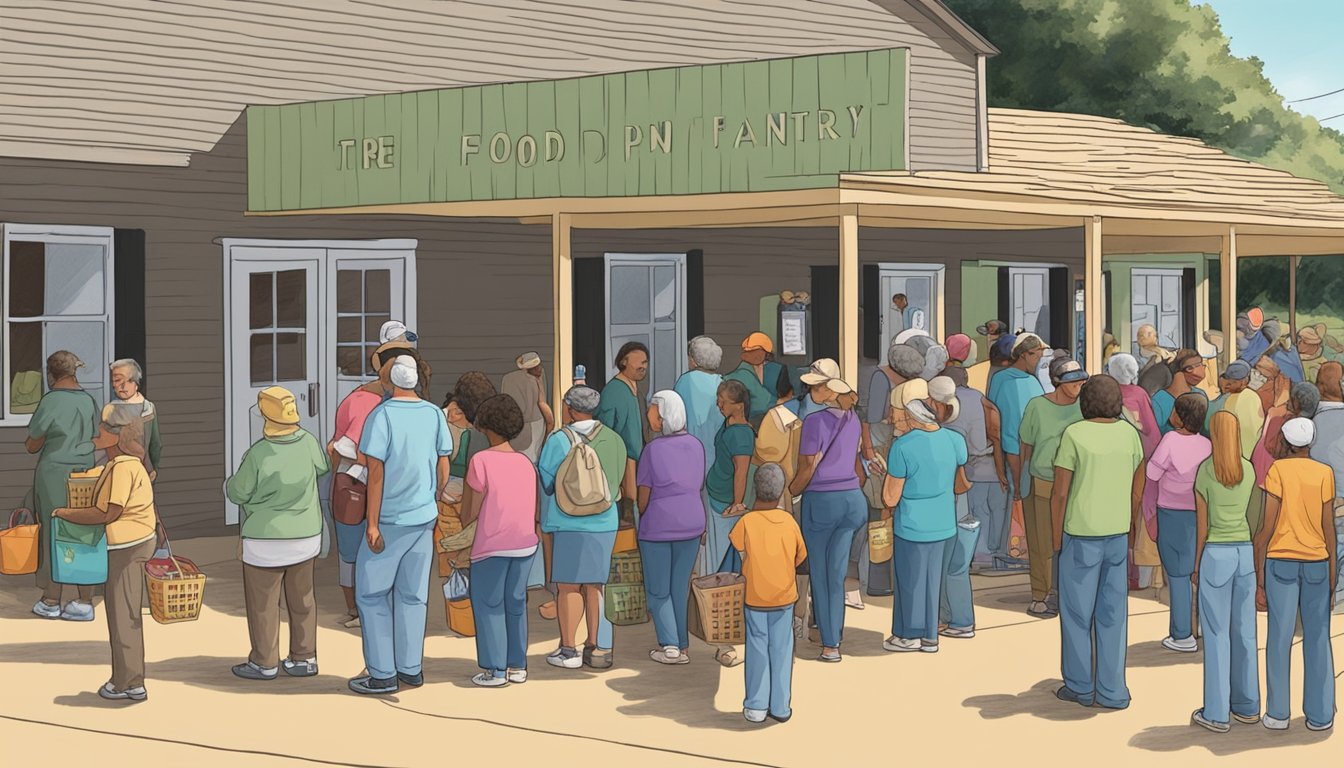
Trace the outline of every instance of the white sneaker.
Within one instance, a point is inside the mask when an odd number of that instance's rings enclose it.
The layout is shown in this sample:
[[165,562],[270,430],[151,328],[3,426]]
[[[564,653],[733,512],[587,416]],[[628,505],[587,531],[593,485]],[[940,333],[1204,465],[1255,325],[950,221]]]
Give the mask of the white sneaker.
[[743,713],[744,717],[748,722],[755,723],[764,723],[768,715],[768,710],[760,710],[747,708],[743,708]]
[[1194,653],[1198,651],[1198,641],[1192,636],[1179,641],[1169,636],[1162,641],[1162,646],[1167,649],[1175,652],[1186,653]]
[[949,626],[940,631],[941,636],[958,639],[970,639],[975,637],[975,631],[974,627],[966,628],[957,628]]
[[528,674],[526,669],[512,669],[507,671],[506,678],[507,681],[512,684],[519,684],[526,683],[528,678]]
[[1314,724],[1309,720],[1306,721],[1306,726],[1309,731],[1317,732],[1328,731],[1333,728],[1333,720],[1323,725],[1318,725]]
[[39,617],[50,619],[57,619],[61,618],[63,612],[60,604],[52,605],[40,600],[32,607],[32,612]]
[[566,669],[580,669],[583,665],[583,659],[576,649],[569,649],[561,648],[546,657],[546,661],[549,665]]
[[97,693],[101,698],[109,700],[119,700],[144,701],[147,697],[147,690],[142,686],[135,687],[124,690],[116,690],[110,681],[99,688]]
[[883,649],[890,652],[916,652],[921,650],[921,639],[909,639],[899,638],[892,636],[883,642]]
[[1286,731],[1289,727],[1289,721],[1276,719],[1265,714],[1261,720],[1263,726],[1267,729],[1275,731]]
[[667,665],[679,665],[689,663],[689,657],[681,652],[679,648],[675,646],[666,646],[661,649],[657,649],[650,651],[650,659],[656,662]]
[[89,602],[85,602],[73,600],[68,603],[60,614],[61,620],[86,622],[95,620],[95,615],[94,606]]
[[488,688],[508,686],[509,682],[508,677],[496,677],[493,673],[481,672],[474,676],[470,681],[475,685]]

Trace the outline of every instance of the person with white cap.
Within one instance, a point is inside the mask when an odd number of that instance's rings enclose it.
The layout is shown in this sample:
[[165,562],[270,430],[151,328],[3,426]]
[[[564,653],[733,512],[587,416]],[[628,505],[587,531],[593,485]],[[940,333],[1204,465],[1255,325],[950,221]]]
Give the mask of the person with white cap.
[[[975,618],[971,577],[971,570],[982,524],[971,514],[967,495],[976,485],[969,475],[970,446],[967,442],[967,464],[962,467],[964,482],[955,489],[956,534],[945,546],[942,567],[942,583],[940,593],[939,634],[944,637],[967,639],[975,637]],[[930,404],[936,413],[940,427],[954,428],[963,414],[957,382],[950,376],[938,376],[929,382]],[[965,432],[953,430],[965,440]]]
[[1058,603],[1053,570],[1054,553],[1050,499],[1053,489],[1055,455],[1066,428],[1083,419],[1077,398],[1089,375],[1076,360],[1057,358],[1050,364],[1050,377],[1054,390],[1032,399],[1026,407],[1019,432],[1022,461],[1028,468],[1032,487],[1023,504],[1024,527],[1027,538],[1032,601],[1027,610],[1027,614],[1040,618],[1052,617],[1058,614]]
[[1288,453],[1272,465],[1267,478],[1264,521],[1255,539],[1258,608],[1269,611],[1266,656],[1267,703],[1263,723],[1270,730],[1287,730],[1290,717],[1290,663],[1296,625],[1300,618],[1302,633],[1303,679],[1303,707],[1308,730],[1321,731],[1332,729],[1335,712],[1335,667],[1331,650],[1330,617],[1337,580],[1337,554],[1334,545],[1334,506],[1336,491],[1332,468],[1308,456],[1316,437],[1315,423],[1301,416],[1284,423],[1282,430]]
[[[316,647],[317,623],[314,588],[314,565],[321,548],[322,516],[317,480],[331,470],[328,458],[315,438],[299,426],[300,419],[294,394],[282,387],[271,386],[258,393],[258,407],[264,419],[263,438],[248,449],[238,469],[225,484],[229,500],[240,507],[240,531],[245,603],[252,649],[246,662],[232,667],[234,676],[251,680],[275,680],[281,667],[289,676],[304,677],[317,675]],[[289,655],[282,660],[279,656],[279,600],[284,592],[290,636]]]
[[860,452],[861,428],[854,408],[858,399],[851,385],[843,380],[837,363],[829,358],[814,361],[801,381],[814,389],[811,397],[827,403],[827,408],[804,418],[800,441],[798,470],[790,486],[791,494],[802,497],[802,526],[807,547],[814,612],[819,626],[823,648],[820,661],[839,662],[845,611],[845,579],[854,535],[867,523],[868,505],[860,487],[866,477]]
[[[887,457],[887,476],[883,490],[885,503],[895,511],[884,510],[883,517],[893,519],[893,557],[896,588],[893,597],[892,634],[882,645],[889,652],[939,651],[939,618],[945,549],[952,543],[957,533],[956,494],[970,489],[964,470],[968,455],[965,439],[957,432],[940,427],[938,412],[943,405],[931,399],[928,382],[914,378],[892,392],[893,424],[896,437]],[[958,627],[960,638],[973,636],[973,618],[968,626]],[[940,392],[947,396],[943,381],[939,381]],[[953,416],[950,404],[946,415]]]
[[524,421],[523,431],[510,442],[514,450],[526,456],[535,464],[539,456],[543,441],[553,428],[554,420],[545,389],[545,376],[541,358],[536,352],[526,352],[516,359],[517,369],[504,375],[501,382],[500,392],[513,398],[520,408]]
[[1020,429],[1027,407],[1031,400],[1045,393],[1034,373],[1046,347],[1038,335],[1030,333],[1000,337],[998,344],[1009,347],[1011,364],[1006,368],[1001,369],[991,378],[988,397],[1000,413],[1000,444],[1007,464],[1010,489],[1010,506],[1016,500],[1026,500],[1030,489],[1030,477],[1022,456]]
[[382,374],[383,387],[392,394],[367,417],[359,448],[368,465],[366,534],[356,557],[356,597],[361,619],[366,673],[351,680],[348,687],[360,694],[393,694],[403,685],[416,688],[423,684],[422,661],[428,598],[429,571],[433,556],[432,531],[438,515],[436,502],[449,480],[452,442],[443,411],[415,393],[420,380],[417,359],[405,354],[395,357]]

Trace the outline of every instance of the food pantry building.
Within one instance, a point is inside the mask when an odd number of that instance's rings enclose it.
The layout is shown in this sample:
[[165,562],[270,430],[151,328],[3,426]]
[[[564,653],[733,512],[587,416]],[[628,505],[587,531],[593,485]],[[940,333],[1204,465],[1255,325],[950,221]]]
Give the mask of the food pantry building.
[[[631,338],[652,348],[651,388],[668,388],[686,365],[686,340],[705,332],[730,349],[751,331],[765,330],[785,363],[834,356],[849,378],[864,381],[896,332],[912,319],[939,338],[998,317],[1099,362],[1103,327],[1126,343],[1139,323],[1152,322],[1169,345],[1192,345],[1200,327],[1232,327],[1238,257],[1344,252],[1344,202],[1322,185],[1244,162],[1197,143],[1090,116],[987,109],[983,75],[996,49],[934,0],[784,1],[767,5],[654,2],[594,8],[588,3],[437,5],[434,14],[394,4],[371,17],[363,4],[343,1],[267,19],[240,11],[107,0],[78,16],[55,9],[9,11],[15,64],[37,90],[0,94],[6,140],[0,151],[0,220],[4,226],[0,502],[16,507],[32,479],[22,445],[50,351],[70,348],[88,363],[80,381],[102,402],[110,397],[105,364],[118,356],[144,360],[165,444],[157,488],[164,515],[180,532],[212,531],[233,518],[218,489],[258,431],[252,407],[258,390],[277,383],[297,393],[306,429],[325,440],[339,399],[372,375],[365,363],[383,321],[404,319],[435,372],[430,394],[437,401],[461,372],[480,369],[498,379],[521,351],[540,351],[557,399],[579,363],[594,383],[612,375],[612,351]],[[137,30],[110,62],[43,58],[44,34],[133,22]],[[810,303],[780,306],[783,291],[809,294]],[[898,292],[914,311],[893,307]]]

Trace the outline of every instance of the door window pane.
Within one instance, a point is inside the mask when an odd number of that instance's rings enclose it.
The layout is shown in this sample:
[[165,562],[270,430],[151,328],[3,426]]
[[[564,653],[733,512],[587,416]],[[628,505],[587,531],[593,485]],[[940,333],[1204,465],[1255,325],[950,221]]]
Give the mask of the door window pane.
[[390,270],[384,269],[375,269],[364,272],[365,283],[364,304],[363,311],[367,313],[390,313],[391,301],[391,287]]
[[372,368],[371,358],[378,345],[374,344],[364,345],[363,352],[363,364],[365,377],[376,377],[380,373]]
[[616,266],[611,268],[609,288],[610,294],[611,317],[609,322],[613,325],[641,324],[650,322],[650,268],[645,266]]
[[274,313],[274,298],[273,294],[274,280],[274,273],[254,273],[249,276],[249,299],[250,315],[249,328],[255,330],[273,327]]
[[339,346],[336,352],[338,370],[342,376],[358,377],[363,375],[365,363],[361,362],[363,347],[359,346]]
[[680,345],[678,341],[678,331],[674,328],[667,329],[655,329],[654,334],[654,343],[652,349],[650,379],[654,382],[653,391],[671,389],[675,386],[677,373],[675,362],[678,358],[678,352]]
[[274,336],[270,333],[253,333],[250,338],[250,383],[254,386],[264,386],[275,382],[274,367]]
[[9,395],[11,413],[32,413],[36,410],[37,403],[45,389],[45,358],[42,347],[42,325],[34,321],[9,324],[9,372],[11,377]]
[[672,266],[658,266],[653,269],[653,313],[655,321],[675,321],[678,296],[676,275],[677,269]]
[[104,311],[104,297],[106,293],[104,282],[104,251],[102,245],[59,243],[48,243],[45,247],[45,262],[46,272],[60,278],[46,281],[44,291],[44,314],[48,316],[75,314],[80,315],[101,315]]
[[337,343],[360,343],[364,340],[361,335],[362,328],[361,317],[356,316],[354,317],[338,317],[337,322]]
[[44,313],[45,281],[45,248],[43,243],[14,241],[10,243],[9,286],[9,315],[14,318],[31,317],[41,317]]
[[364,324],[364,340],[371,342],[378,342],[380,339],[380,332],[382,325],[391,319],[390,315],[384,314],[366,316]]
[[362,289],[360,272],[356,270],[338,270],[337,277],[336,301],[338,313],[360,313],[362,306]]
[[276,328],[306,328],[307,286],[307,273],[305,269],[280,271],[276,273],[275,299],[276,303]]
[[303,381],[307,379],[306,356],[306,335],[302,333],[276,333],[275,338],[276,362],[276,381],[281,382]]

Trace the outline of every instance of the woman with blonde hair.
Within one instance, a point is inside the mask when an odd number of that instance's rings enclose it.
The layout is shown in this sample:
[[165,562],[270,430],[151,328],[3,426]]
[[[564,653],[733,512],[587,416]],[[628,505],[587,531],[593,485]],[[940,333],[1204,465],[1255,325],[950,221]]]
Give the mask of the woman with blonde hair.
[[1256,477],[1251,463],[1241,456],[1240,425],[1236,416],[1226,410],[1215,413],[1210,422],[1212,453],[1197,469],[1195,484],[1197,564],[1191,581],[1199,585],[1198,598],[1204,633],[1204,706],[1192,714],[1193,723],[1222,734],[1230,729],[1230,716],[1250,725],[1260,720],[1255,598],[1256,570],[1247,511]]

